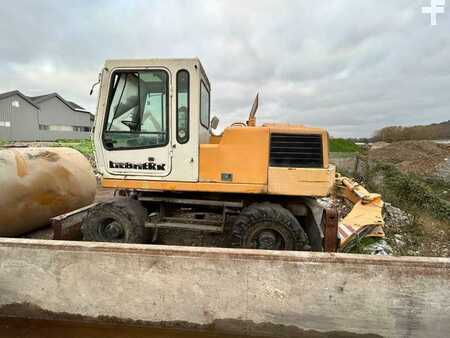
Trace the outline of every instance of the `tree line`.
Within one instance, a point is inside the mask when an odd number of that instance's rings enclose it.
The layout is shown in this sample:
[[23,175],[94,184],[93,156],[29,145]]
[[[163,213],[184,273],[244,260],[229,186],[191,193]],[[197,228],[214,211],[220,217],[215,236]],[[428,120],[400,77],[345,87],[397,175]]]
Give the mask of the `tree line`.
[[429,140],[450,139],[450,120],[445,122],[421,126],[401,127],[403,126],[391,126],[385,127],[375,132],[372,141],[378,142],[376,141],[392,142],[406,140]]

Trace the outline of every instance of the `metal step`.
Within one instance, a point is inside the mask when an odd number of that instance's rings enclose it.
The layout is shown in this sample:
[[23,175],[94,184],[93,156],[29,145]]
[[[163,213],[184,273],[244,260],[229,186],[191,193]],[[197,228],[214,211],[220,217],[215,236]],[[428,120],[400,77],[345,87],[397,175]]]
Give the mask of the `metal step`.
[[222,226],[212,225],[198,224],[173,222],[146,222],[145,225],[146,228],[176,228],[194,230],[202,231],[215,232],[219,233],[223,232],[223,228]]

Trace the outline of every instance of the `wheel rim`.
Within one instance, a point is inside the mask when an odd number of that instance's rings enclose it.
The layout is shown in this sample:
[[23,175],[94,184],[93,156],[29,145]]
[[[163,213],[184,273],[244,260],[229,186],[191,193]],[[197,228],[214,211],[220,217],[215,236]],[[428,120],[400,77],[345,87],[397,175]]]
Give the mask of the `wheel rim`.
[[110,219],[104,222],[101,225],[98,230],[101,237],[107,240],[112,241],[116,240],[115,241],[124,239],[125,235],[124,229],[121,224],[114,220]]
[[256,233],[252,237],[251,241],[253,245],[252,246],[257,249],[270,250],[283,250],[285,246],[285,242],[283,236],[278,232],[272,229],[264,229]]

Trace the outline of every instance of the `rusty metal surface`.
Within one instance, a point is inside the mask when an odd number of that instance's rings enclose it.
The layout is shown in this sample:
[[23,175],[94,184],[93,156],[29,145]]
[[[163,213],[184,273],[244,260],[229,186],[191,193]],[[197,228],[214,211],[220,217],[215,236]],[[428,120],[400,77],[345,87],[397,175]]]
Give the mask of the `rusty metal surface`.
[[0,236],[17,236],[39,228],[48,224],[50,218],[63,213],[80,208],[92,202],[95,196],[96,180],[92,168],[87,160],[82,154],[75,150],[67,148],[16,148],[0,150],[0,215]]
[[324,243],[324,252],[337,252],[339,242],[338,237],[338,214],[336,208],[333,208],[329,208],[325,209],[325,213],[324,236],[325,234]]
[[84,219],[87,215],[89,210],[98,203],[94,203],[79,209],[57,216],[50,219],[50,223],[54,231],[53,239],[58,240],[76,240],[81,239],[81,224]]

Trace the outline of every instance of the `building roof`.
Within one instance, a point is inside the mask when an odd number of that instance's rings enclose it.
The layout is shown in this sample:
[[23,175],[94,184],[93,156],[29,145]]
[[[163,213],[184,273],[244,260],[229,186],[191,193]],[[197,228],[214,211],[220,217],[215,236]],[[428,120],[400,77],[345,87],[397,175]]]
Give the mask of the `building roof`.
[[51,93],[49,94],[32,97],[28,98],[34,102],[34,103],[38,104],[45,101],[56,97],[57,98],[66,105],[70,108],[77,111],[87,113],[91,113],[82,107],[75,103],[71,101],[66,100],[59,95],[59,94],[55,92],[56,93]]
[[3,93],[0,94],[0,100],[16,95],[20,97],[31,105],[38,109],[39,109],[39,106],[34,102],[29,98],[31,97],[26,96],[19,91],[17,90],[13,90],[15,91],[11,91]]
[[74,107],[74,109],[82,110],[86,110],[85,109],[72,101],[70,101],[66,100],[67,103],[73,107]]
[[57,93],[52,93],[44,95],[36,96],[27,96],[16,90],[13,91],[7,92],[0,94],[0,100],[15,95],[17,95],[36,108],[40,110],[39,104],[45,101],[56,97],[57,98],[71,109],[78,112],[87,113],[91,115],[91,119],[94,115],[82,107],[75,103],[71,101],[66,100]]

